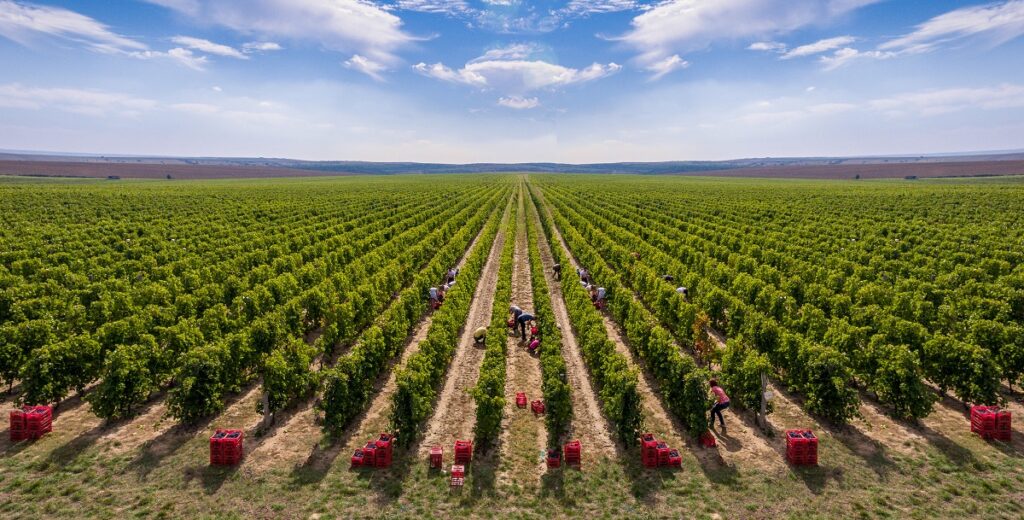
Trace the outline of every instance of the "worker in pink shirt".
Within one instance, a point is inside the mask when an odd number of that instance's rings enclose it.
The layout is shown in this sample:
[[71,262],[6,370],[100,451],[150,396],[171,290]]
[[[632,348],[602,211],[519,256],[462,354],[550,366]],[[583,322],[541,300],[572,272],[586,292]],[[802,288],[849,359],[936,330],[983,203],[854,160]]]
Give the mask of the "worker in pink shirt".
[[709,422],[709,430],[713,427],[715,415],[717,414],[723,432],[725,432],[726,428],[722,411],[728,408],[730,403],[729,397],[718,383],[716,379],[711,379],[709,383],[712,391],[716,398],[716,403],[711,409],[711,416]]

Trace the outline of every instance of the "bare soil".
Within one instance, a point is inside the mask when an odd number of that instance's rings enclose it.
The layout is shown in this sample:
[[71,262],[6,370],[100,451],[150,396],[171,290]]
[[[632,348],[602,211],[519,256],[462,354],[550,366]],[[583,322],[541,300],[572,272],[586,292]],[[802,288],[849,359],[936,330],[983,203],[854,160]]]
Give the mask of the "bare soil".
[[[491,318],[500,264],[500,257],[506,237],[503,229],[498,234],[492,245],[486,264],[473,296],[468,316],[462,331],[459,343],[437,402],[433,416],[429,419],[426,432],[420,445],[419,453],[425,457],[432,446],[452,446],[456,440],[472,440],[476,414],[476,403],[469,393],[478,380],[485,347],[474,345],[473,334],[476,328],[488,326]],[[453,450],[445,450],[445,457],[454,457]]]
[[536,223],[538,245],[548,287],[555,319],[562,336],[562,350],[566,363],[568,379],[572,389],[573,418],[569,435],[579,440],[585,448],[582,455],[584,465],[588,466],[598,459],[622,457],[620,448],[613,440],[613,431],[601,410],[597,394],[583,360],[580,348],[570,321],[562,294],[560,282],[553,277],[554,262],[551,250],[541,227],[535,206],[530,214]]
[[[500,442],[502,453],[502,463],[498,479],[503,486],[519,485],[535,490],[545,470],[543,457],[546,447],[546,429],[543,416],[535,417],[529,408],[517,408],[514,395],[519,392],[526,393],[528,402],[542,398],[542,377],[538,358],[529,354],[517,331],[507,338],[508,354],[506,360],[506,405]],[[516,242],[511,283],[511,302],[528,312],[534,312],[530,264],[528,258],[524,206],[520,198]]]

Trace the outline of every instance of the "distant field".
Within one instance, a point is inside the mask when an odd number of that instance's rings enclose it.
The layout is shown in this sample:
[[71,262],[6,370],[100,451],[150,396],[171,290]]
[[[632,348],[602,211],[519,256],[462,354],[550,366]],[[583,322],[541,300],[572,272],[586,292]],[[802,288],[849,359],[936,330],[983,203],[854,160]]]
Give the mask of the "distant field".
[[249,178],[336,176],[358,174],[379,175],[456,173],[460,174],[516,172],[531,173],[572,173],[672,175],[772,178],[837,179],[870,179],[915,177],[920,178],[1024,175],[1024,162],[1018,155],[963,157],[951,158],[835,159],[750,160],[715,162],[672,163],[633,163],[578,165],[540,164],[508,164],[452,165],[401,163],[336,162],[322,163],[290,160],[143,158],[80,158],[64,160],[53,156],[22,156],[0,153],[0,175],[43,176],[100,178],[108,177],[157,179],[161,178],[188,179]]
[[255,178],[331,176],[344,175],[344,173],[331,173],[275,167],[203,165],[169,164],[165,165],[148,163],[140,164],[89,162],[27,161],[0,161],[0,175],[58,177],[103,178],[111,176],[126,178],[165,179],[169,176],[174,179],[210,179]]
[[[1021,177],[867,182],[610,175],[504,175],[494,174],[203,181],[0,178],[0,464],[0,514],[11,519],[64,518],[468,518],[933,519],[937,518],[1020,519],[1024,516],[1024,187]],[[58,405],[51,433],[36,441],[10,442],[6,411],[24,402]],[[998,402],[1014,414],[1011,441],[987,441],[972,433],[965,404]],[[443,446],[445,471],[453,464],[453,442],[474,438],[476,447],[462,491],[449,491],[449,475],[426,466],[431,446]],[[245,455],[238,467],[209,466],[209,437],[219,427],[244,430]],[[351,468],[352,454],[385,430],[400,435],[391,468]],[[819,465],[798,468],[786,462],[785,430],[811,428],[820,439]],[[710,376],[722,381],[733,402],[709,449],[697,442],[706,429]],[[680,452],[681,468],[644,468],[635,438],[648,431]],[[532,356],[505,323],[513,303],[535,313],[541,352]],[[583,442],[582,468],[546,468],[545,451],[574,438]],[[608,295],[605,309],[594,307],[575,270],[584,267]],[[456,265],[460,273],[440,308],[432,308],[427,296]],[[762,373],[773,396],[765,431],[755,423]],[[517,391],[547,403],[542,417],[514,405]],[[486,346],[475,346],[472,335],[479,326],[487,329]]]
[[1024,161],[979,161],[975,162],[939,162],[896,164],[852,164],[830,165],[754,167],[694,173],[685,175],[763,178],[828,179],[853,179],[858,176],[863,179],[902,178],[913,176],[920,178],[994,176],[1011,176],[1024,175]]

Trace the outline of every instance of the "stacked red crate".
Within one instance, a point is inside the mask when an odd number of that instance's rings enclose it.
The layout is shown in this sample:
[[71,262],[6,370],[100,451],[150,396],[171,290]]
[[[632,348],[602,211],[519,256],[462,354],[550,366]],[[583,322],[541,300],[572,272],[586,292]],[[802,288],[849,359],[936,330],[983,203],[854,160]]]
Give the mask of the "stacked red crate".
[[566,465],[581,467],[581,444],[579,440],[573,440],[566,444],[564,448]]
[[244,451],[243,447],[244,433],[240,430],[222,430],[218,429],[210,439],[210,465],[236,465],[240,462]]
[[645,433],[641,435],[641,455],[643,466],[650,468],[657,467],[658,463],[657,441],[653,434],[649,433]]
[[52,432],[52,408],[49,406],[27,406],[22,408],[25,412],[25,419],[27,434],[30,439],[38,439],[47,433]]
[[389,468],[392,462],[393,436],[387,433],[381,433],[375,444],[375,458],[374,463],[377,468]]
[[786,430],[787,460],[794,465],[817,465],[818,461],[818,440],[811,430]]
[[669,467],[669,456],[672,449],[664,442],[658,442],[656,446],[658,466],[661,467]]
[[435,469],[439,469],[442,467],[443,455],[443,448],[440,446],[435,446],[431,448],[429,458],[430,468]]
[[457,440],[454,447],[455,459],[455,463],[459,465],[467,464],[471,461],[472,455],[472,441],[467,441]]
[[1011,413],[994,406],[972,406],[971,411],[971,431],[978,434],[985,439],[995,439],[1005,441],[1011,441]]
[[26,428],[25,415],[24,411],[20,410],[12,410],[9,415],[10,431],[10,438],[11,442],[17,442],[28,439],[28,433]]

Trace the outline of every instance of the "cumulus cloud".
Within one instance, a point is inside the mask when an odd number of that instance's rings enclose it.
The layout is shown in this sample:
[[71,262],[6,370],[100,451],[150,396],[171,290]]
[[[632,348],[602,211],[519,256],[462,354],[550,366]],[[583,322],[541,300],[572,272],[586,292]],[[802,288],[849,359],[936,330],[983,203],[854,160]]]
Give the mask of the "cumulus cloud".
[[632,19],[632,29],[618,39],[636,48],[640,53],[638,60],[645,66],[661,61],[670,56],[705,48],[717,41],[784,34],[808,25],[827,21],[879,0],[719,0],[712,2],[700,0],[666,0]]
[[441,63],[430,64],[420,63],[412,67],[419,73],[439,80],[463,84],[483,89],[493,89],[520,96],[533,91],[560,87],[595,80],[609,75],[621,70],[621,66],[615,63],[602,64],[594,63],[587,67],[577,69],[549,62],[544,57],[545,50],[541,46],[530,43],[519,43],[490,49],[480,56],[471,60],[459,69],[454,69]]
[[189,49],[216,55],[241,59],[248,59],[248,57],[240,51],[232,47],[226,45],[215,43],[205,39],[185,36],[176,36],[170,39],[175,43]]
[[201,21],[226,27],[243,33],[317,43],[330,50],[357,53],[379,63],[392,63],[396,61],[394,53],[399,48],[412,42],[415,38],[403,30],[401,19],[378,5],[364,0],[204,0],[200,1],[164,0],[146,0],[152,3],[159,4]]
[[107,26],[92,18],[67,9],[29,4],[10,0],[0,0],[0,34],[23,45],[27,45],[39,38],[53,38],[76,43],[90,50],[107,53],[122,53],[147,49],[143,43],[115,33]]
[[571,68],[539,60],[486,60],[467,63],[462,69],[454,70],[440,63],[429,65],[422,63],[415,65],[414,69],[423,74],[437,79],[480,87],[489,87],[511,92],[527,92],[591,81],[607,76],[621,70],[621,66],[612,62],[606,65],[596,63],[581,69]]
[[536,97],[525,98],[518,96],[511,96],[507,97],[502,97],[498,99],[498,105],[513,109],[520,110],[531,109],[540,106],[540,100]]
[[879,46],[879,50],[901,53],[919,53],[931,51],[940,46],[954,42],[975,38],[988,41],[991,45],[997,45],[1007,42],[1024,34],[1024,0],[1013,0],[1004,2],[960,8],[935,17],[917,26],[913,32],[886,42]]
[[781,59],[788,59],[819,54],[844,47],[856,41],[852,36],[840,36],[826,39],[823,39],[813,43],[800,46],[786,52],[781,57]]
[[689,63],[676,54],[659,61],[650,64],[645,68],[652,73],[651,79],[656,80],[671,72],[688,67]]
[[387,70],[386,66],[363,56],[356,54],[342,64],[346,67],[365,74],[378,81],[384,81],[382,73]]

